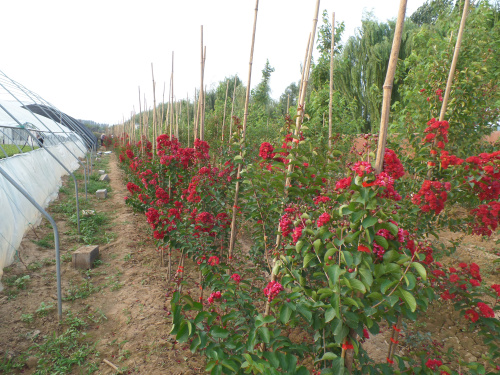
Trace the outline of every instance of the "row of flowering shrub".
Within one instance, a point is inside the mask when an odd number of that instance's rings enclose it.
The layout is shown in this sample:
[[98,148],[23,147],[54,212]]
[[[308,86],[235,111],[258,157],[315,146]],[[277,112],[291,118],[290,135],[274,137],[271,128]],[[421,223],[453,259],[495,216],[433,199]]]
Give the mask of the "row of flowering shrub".
[[[130,195],[126,202],[144,213],[160,246],[167,246],[191,257],[199,266],[203,276],[200,287],[211,291],[199,301],[176,292],[172,299],[173,334],[182,342],[190,342],[191,350],[202,352],[207,358],[207,370],[212,373],[297,374],[317,373],[340,374],[346,369],[354,373],[399,373],[456,374],[455,367],[436,358],[387,357],[387,363],[373,364],[361,343],[370,335],[379,333],[381,322],[388,322],[396,331],[399,318],[414,320],[435,299],[451,300],[485,339],[491,350],[484,358],[491,363],[498,359],[497,347],[500,336],[500,326],[495,316],[500,286],[485,284],[475,263],[446,269],[436,260],[436,247],[429,237],[442,229],[466,230],[479,235],[490,235],[497,230],[500,217],[500,151],[460,159],[446,151],[448,123],[431,120],[418,149],[401,151],[386,150],[383,171],[376,175],[372,164],[374,156],[367,146],[348,155],[316,149],[313,142],[302,134],[295,136],[287,132],[279,149],[266,142],[259,149],[260,160],[249,162],[251,149],[245,150],[231,161],[219,161],[220,169],[210,162],[208,143],[197,140],[193,149],[181,147],[178,141],[163,135],[157,138],[158,154],[151,155],[151,143],[125,144],[120,159],[128,173]],[[246,272],[235,272],[234,261],[226,257],[232,209],[242,212],[240,222],[251,226],[255,265],[248,265]],[[243,187],[240,207],[232,207],[234,165],[246,160],[240,181]],[[471,207],[470,216],[462,220],[448,216],[448,208],[458,202]],[[484,373],[483,364],[462,364],[471,373]],[[405,171],[404,162],[411,166],[412,176]]]

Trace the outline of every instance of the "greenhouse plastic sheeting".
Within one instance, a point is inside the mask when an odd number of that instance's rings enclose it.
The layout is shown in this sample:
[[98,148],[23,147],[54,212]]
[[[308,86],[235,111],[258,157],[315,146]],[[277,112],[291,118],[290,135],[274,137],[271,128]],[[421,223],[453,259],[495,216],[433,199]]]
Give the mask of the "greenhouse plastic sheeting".
[[[61,177],[67,173],[61,165],[47,152],[42,148],[30,152],[16,155],[5,159],[0,159],[0,166],[18,183],[43,207],[47,207],[50,201],[56,198],[61,184]],[[30,225],[35,225],[39,223],[42,215],[13,185],[0,175],[0,280],[4,268],[13,262],[17,250],[25,233]],[[78,162],[63,145],[59,145],[47,147],[71,172],[79,167]],[[65,146],[77,157],[83,157],[85,147],[81,141],[78,142],[79,149],[74,142],[66,142]],[[0,285],[0,291],[4,288]]]

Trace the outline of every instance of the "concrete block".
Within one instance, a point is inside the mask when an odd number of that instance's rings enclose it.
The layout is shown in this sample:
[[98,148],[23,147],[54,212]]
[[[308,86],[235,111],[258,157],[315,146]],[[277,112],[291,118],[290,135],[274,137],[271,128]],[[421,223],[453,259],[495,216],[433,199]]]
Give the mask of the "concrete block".
[[93,263],[97,258],[99,254],[99,246],[95,245],[85,246],[81,247],[75,251],[72,255],[72,263],[74,268],[81,269],[88,269],[92,268]]
[[101,189],[96,191],[96,195],[97,199],[106,199],[107,197],[107,189]]
[[97,172],[101,175],[104,175],[105,174],[105,170],[100,170]]
[[110,180],[109,176],[107,175],[109,174],[104,174],[100,176],[99,181],[105,181],[109,182]]

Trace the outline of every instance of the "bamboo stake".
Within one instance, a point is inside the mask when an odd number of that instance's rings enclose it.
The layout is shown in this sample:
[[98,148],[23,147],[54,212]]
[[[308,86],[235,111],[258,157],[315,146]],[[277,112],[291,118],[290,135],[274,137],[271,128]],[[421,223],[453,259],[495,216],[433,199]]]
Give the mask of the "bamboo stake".
[[[200,129],[201,133],[200,136],[200,140],[204,141],[205,126],[204,128],[205,112],[205,108],[206,94],[205,96],[206,90],[206,84],[204,90],[202,90],[202,96],[203,100],[201,105],[200,114],[201,124]],[[203,83],[204,77],[204,73],[206,57],[206,47],[205,45],[203,54],[202,75],[202,85]]]
[[189,131],[190,127],[189,120],[189,95],[187,94],[186,104],[187,108],[187,146],[189,149]]
[[[242,134],[240,156],[243,156],[243,148],[245,140],[247,122],[248,114],[248,109],[250,93],[251,77],[253,61],[253,56],[255,40],[256,26],[257,22],[258,6],[259,0],[256,0],[252,38],[250,55],[248,76],[244,114]],[[237,175],[237,179],[235,191],[235,196],[232,215],[231,229],[231,233],[229,251],[229,259],[232,259],[232,255],[236,238],[236,216],[239,192],[240,186],[240,181],[241,169],[242,164],[238,164]]]
[[153,139],[152,146],[153,160],[155,157],[155,153],[156,143],[157,133],[156,124],[157,120],[156,115],[156,102],[155,89],[156,85],[154,80],[153,63],[151,63],[152,78],[153,88],[153,105],[154,103],[153,112]]
[[466,21],[468,15],[470,0],[465,0],[464,7],[457,39],[451,66],[450,69],[446,87],[445,94],[442,105],[440,114],[439,121],[443,121],[445,116],[450,93],[456,67],[464,30]]
[[288,116],[289,112],[290,96],[290,95],[289,93],[287,96],[287,106],[286,113]]
[[144,154],[144,151],[142,139],[143,131],[143,115],[142,110],[141,99],[140,86],[138,87],[139,95],[139,110],[140,110],[139,114],[140,124],[139,141],[141,141],[141,155],[143,158]]
[[196,138],[197,138],[198,134],[199,123],[200,105],[200,92],[198,92],[198,96],[196,96],[196,88],[195,91],[195,103],[193,104],[196,104],[196,99],[197,101],[196,111],[195,115],[194,122],[193,143]]
[[170,84],[169,101],[168,116],[168,120],[169,136],[171,140],[172,134],[172,118],[171,120],[172,114],[172,90],[173,92],[172,83],[172,77],[171,75]]
[[302,88],[304,80],[306,68],[307,60],[311,43],[311,33],[309,34],[308,43],[306,49],[306,53],[304,59],[304,64],[303,62],[301,77],[299,89],[299,96],[297,102],[297,103],[301,102],[301,98]]
[[175,133],[176,138],[179,139],[179,118],[180,106],[180,102],[177,102],[176,120],[176,124]]
[[200,133],[199,140],[203,140],[202,134],[203,132],[203,125],[202,106],[204,94],[203,90],[204,78],[204,57],[203,34],[203,25],[201,25],[201,51],[200,74],[200,87],[198,107],[199,114],[198,115],[198,125]]
[[170,128],[170,140],[172,137],[172,127],[175,126],[174,123],[174,51],[172,51],[172,63],[171,82],[171,110],[170,114],[171,118],[170,119],[171,123]]
[[221,139],[223,143],[224,141],[224,129],[226,114],[226,107],[228,94],[229,84],[229,80],[227,80],[226,95],[225,94],[224,111],[223,117],[222,130],[222,137]]
[[329,138],[328,145],[331,152],[332,146],[332,128],[333,106],[333,74],[334,60],[333,58],[335,42],[334,44],[335,22],[335,11],[332,14],[332,32],[331,39],[330,66],[329,89]]
[[394,77],[396,71],[397,63],[400,47],[406,9],[407,0],[401,0],[399,8],[397,21],[388,68],[383,88],[383,98],[380,129],[375,168],[375,173],[382,173],[384,158],[387,136],[388,125],[390,110],[390,104],[392,92]]
[[234,107],[236,90],[237,78],[237,77],[235,74],[234,84],[232,101],[231,112],[230,126],[229,133],[228,141],[230,142],[232,135],[232,129],[233,119]]
[[164,100],[166,85],[165,81],[164,83],[163,92],[162,101],[161,118],[161,122],[160,131],[163,135],[164,133]]

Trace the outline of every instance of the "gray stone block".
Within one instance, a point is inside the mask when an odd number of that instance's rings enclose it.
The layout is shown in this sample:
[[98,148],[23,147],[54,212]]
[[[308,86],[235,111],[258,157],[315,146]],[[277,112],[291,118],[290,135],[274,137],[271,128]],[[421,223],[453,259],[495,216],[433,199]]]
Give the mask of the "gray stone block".
[[74,268],[81,269],[88,269],[92,268],[92,264],[97,258],[99,254],[99,246],[95,245],[85,246],[81,247],[74,252],[72,256],[72,263]]
[[109,174],[104,174],[100,176],[99,180],[102,181],[108,181],[109,183],[110,179],[109,176],[107,175]]
[[107,197],[107,189],[101,189],[96,191],[96,195],[97,199],[106,199]]
[[104,175],[105,174],[105,170],[100,170],[97,172],[101,175]]

